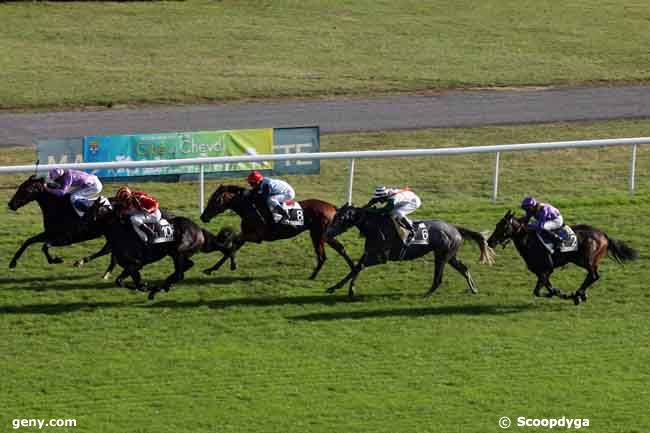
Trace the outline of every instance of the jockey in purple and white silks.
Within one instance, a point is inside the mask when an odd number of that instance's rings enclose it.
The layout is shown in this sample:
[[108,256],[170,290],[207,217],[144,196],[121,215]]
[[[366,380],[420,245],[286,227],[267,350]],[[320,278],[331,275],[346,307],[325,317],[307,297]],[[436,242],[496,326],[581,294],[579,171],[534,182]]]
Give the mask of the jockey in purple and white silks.
[[283,218],[277,223],[281,223],[285,220],[289,220],[289,215],[282,205],[286,201],[295,199],[295,192],[291,185],[282,180],[265,177],[258,171],[252,171],[246,179],[252,188],[254,193],[260,194],[265,201],[270,210],[279,214]]
[[56,196],[61,197],[70,192],[70,199],[72,204],[75,209],[83,213],[90,207],[102,190],[102,184],[97,176],[81,171],[69,169],[54,168],[49,173],[49,180],[57,186],[55,187],[47,187],[46,190],[50,193]]
[[539,232],[544,230],[548,233],[557,241],[561,241],[561,238],[552,232],[561,228],[564,224],[563,217],[558,209],[549,204],[538,202],[534,197],[526,197],[521,204],[521,208],[526,211],[523,222],[527,224],[532,217],[536,222],[528,224],[528,228]]

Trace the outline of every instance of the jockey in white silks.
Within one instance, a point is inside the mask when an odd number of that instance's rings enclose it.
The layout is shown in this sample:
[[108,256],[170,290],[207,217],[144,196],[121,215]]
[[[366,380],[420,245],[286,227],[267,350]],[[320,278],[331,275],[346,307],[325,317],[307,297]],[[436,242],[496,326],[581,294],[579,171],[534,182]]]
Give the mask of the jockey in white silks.
[[406,216],[417,210],[421,205],[421,201],[419,197],[408,188],[403,189],[387,188],[384,186],[379,186],[376,189],[372,198],[364,207],[369,207],[377,203],[387,203],[384,207],[377,210],[377,213],[389,215],[396,224],[408,230],[409,234],[405,242],[409,242],[415,235],[415,229],[411,220]]

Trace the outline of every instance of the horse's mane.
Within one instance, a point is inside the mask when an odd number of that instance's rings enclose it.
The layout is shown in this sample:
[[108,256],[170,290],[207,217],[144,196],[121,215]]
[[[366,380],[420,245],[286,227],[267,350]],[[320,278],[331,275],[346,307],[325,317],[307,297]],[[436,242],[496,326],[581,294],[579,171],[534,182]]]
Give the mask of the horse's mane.
[[218,189],[218,191],[223,192],[233,193],[237,194],[242,192],[242,191],[246,190],[246,188],[236,185],[220,185]]

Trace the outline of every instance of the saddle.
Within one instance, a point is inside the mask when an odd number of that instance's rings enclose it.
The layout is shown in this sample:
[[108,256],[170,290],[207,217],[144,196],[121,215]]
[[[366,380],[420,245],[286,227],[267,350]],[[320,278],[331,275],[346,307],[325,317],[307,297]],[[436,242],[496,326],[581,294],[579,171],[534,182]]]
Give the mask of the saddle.
[[557,252],[563,253],[576,251],[578,248],[577,234],[567,225],[565,225],[559,229],[552,231],[553,236],[554,234],[558,238],[553,238],[547,233],[543,231],[539,232],[536,232],[538,238],[551,255]]
[[405,247],[413,245],[427,245],[429,236],[428,230],[425,224],[421,222],[414,221],[413,225],[415,229],[415,236],[410,239],[407,239],[411,232],[403,227],[397,222],[391,218],[397,232]]
[[301,206],[297,201],[292,200],[288,200],[281,204],[285,211],[289,216],[289,218],[282,219],[282,215],[272,211],[271,212],[274,224],[280,222],[281,225],[287,225],[295,227],[299,227],[304,225],[304,213]]
[[[81,203],[77,203],[72,205],[72,207],[79,217],[79,218],[83,219],[86,213],[92,206],[92,204],[86,206]],[[99,205],[102,206],[112,207],[112,206],[108,198],[103,196],[101,196],[94,201],[99,201]]]

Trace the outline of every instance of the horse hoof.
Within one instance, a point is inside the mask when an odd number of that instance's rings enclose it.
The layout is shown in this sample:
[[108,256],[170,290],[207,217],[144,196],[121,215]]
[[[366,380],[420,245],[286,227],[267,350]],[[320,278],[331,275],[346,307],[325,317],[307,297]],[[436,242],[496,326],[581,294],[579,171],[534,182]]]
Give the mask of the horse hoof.
[[202,274],[208,275],[208,276],[212,274],[212,271],[208,269],[206,269],[202,271],[204,273]]
[[230,267],[230,268],[231,271],[235,271],[237,269],[237,265],[236,264],[232,264]]
[[9,268],[12,269],[16,268],[17,264],[17,262],[15,261],[11,261],[9,265]]
[[64,260],[62,258],[58,257],[54,257],[50,263],[51,264],[59,264],[64,262]]
[[541,297],[541,294],[539,290],[534,290],[533,293],[535,297]]
[[78,268],[82,267],[85,263],[86,262],[82,259],[83,260],[79,260],[75,262],[74,262],[73,266],[77,268]]
[[575,304],[576,306],[580,304],[581,303],[581,299],[579,295],[573,295],[574,306]]
[[155,298],[155,294],[158,292],[152,291],[150,293],[149,291],[148,298],[150,300],[154,300]]
[[108,280],[110,278],[111,274],[110,272],[106,272],[103,276],[102,279],[104,280]]
[[477,295],[479,292],[477,288],[475,287],[470,287],[470,293],[474,295]]
[[580,293],[580,297],[582,302],[586,302],[588,297],[586,293]]
[[327,293],[331,294],[335,292],[337,288],[335,287],[331,287],[326,289],[326,293]]

